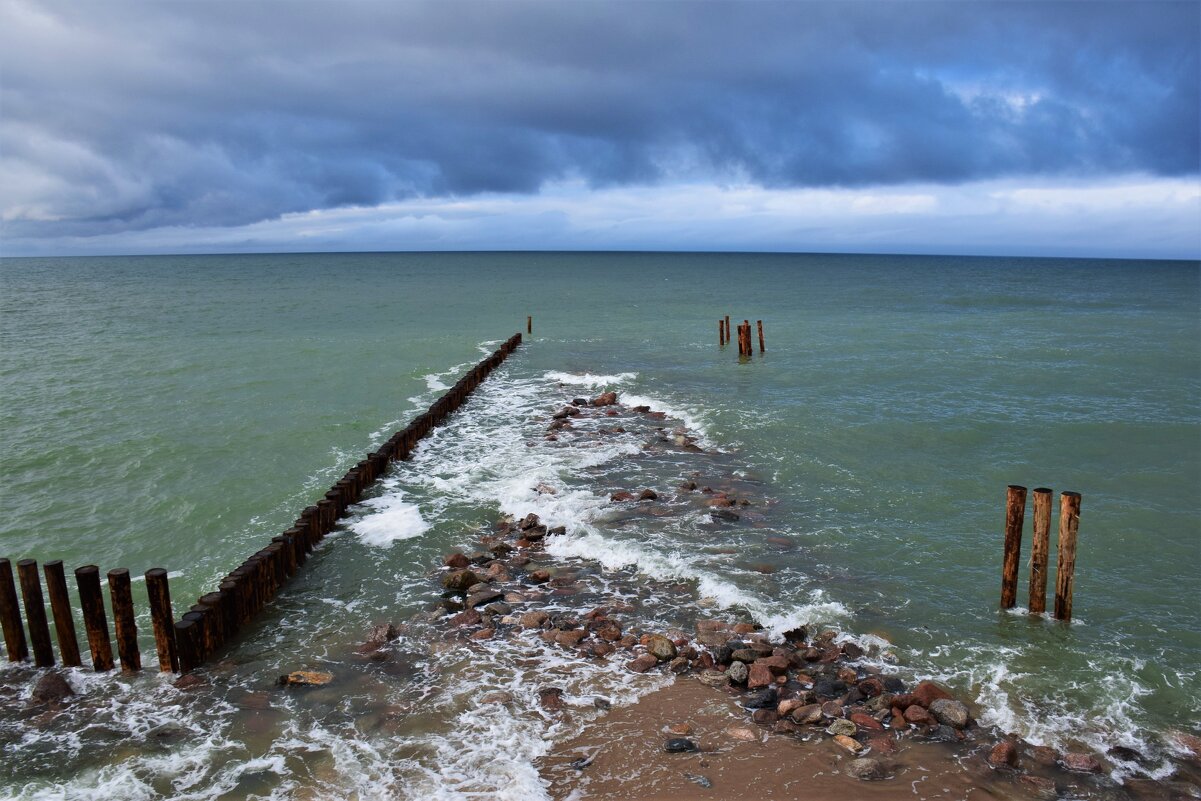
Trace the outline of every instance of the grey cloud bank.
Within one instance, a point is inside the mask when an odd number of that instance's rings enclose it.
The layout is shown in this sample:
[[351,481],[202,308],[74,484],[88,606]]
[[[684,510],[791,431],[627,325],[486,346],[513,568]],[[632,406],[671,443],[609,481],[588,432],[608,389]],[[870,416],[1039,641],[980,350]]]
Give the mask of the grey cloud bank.
[[[0,230],[6,253],[136,249],[187,248],[205,249],[205,239],[239,242],[236,231],[311,210],[370,208],[384,221],[393,205],[430,204],[436,217],[460,199],[508,197],[525,210],[513,216],[525,247],[542,234],[559,242],[563,220],[544,200],[572,186],[571,204],[591,191],[618,215],[614,192],[626,189],[679,197],[678,187],[750,188],[766,193],[821,189],[861,193],[920,184],[946,202],[961,188],[999,181],[1163,181],[1186,190],[1164,212],[1176,255],[1201,255],[1198,200],[1187,191],[1201,172],[1201,6],[1196,3],[404,3],[62,3],[3,0],[0,9]],[[777,238],[787,250],[821,245],[823,235],[806,232],[805,213],[850,236],[855,230],[825,215],[775,208]],[[629,246],[671,247],[682,234],[669,215],[660,215],[660,228],[644,230]],[[405,248],[429,239],[397,225],[373,246]],[[922,209],[904,208],[910,238],[920,249]],[[467,246],[488,247],[489,223],[464,234]],[[289,249],[289,233],[296,225],[273,228],[281,248]],[[350,228],[341,242],[352,250],[365,229]],[[735,239],[739,217],[731,211],[722,218]],[[1156,206],[1132,205],[1152,223]],[[1064,236],[1092,238],[1072,224]],[[489,220],[506,211],[493,203]]]

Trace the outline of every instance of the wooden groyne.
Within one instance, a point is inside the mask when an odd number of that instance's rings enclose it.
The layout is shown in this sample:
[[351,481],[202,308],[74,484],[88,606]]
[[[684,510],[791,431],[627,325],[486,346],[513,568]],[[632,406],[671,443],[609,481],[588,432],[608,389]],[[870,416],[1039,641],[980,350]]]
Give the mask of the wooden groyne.
[[[1067,621],[1071,620],[1074,578],[1081,498],[1079,493],[1067,491],[1061,493],[1057,553],[1056,586],[1053,614],[1056,619]],[[1033,490],[1033,535],[1030,568],[1028,612],[1042,615],[1046,610],[1046,599],[1050,523],[1053,490],[1039,487]],[[1026,486],[1009,485],[1007,489],[1002,571],[1001,609],[1011,609],[1016,605],[1018,578],[1027,492]]]
[[[177,621],[174,617],[166,569],[158,567],[146,571],[145,578],[159,670],[187,673],[211,659],[257,616],[307,560],[308,555],[393,461],[408,460],[419,441],[463,404],[469,396],[523,341],[519,332],[476,365],[427,410],[357,463],[313,504],[304,508],[292,525],[222,578],[214,590],[201,596]],[[20,603],[10,560],[0,558],[0,621],[9,660],[17,663],[28,659],[31,644],[36,667],[50,667],[55,664],[40,577],[34,559],[23,559],[16,563],[22,599]],[[84,627],[94,671],[108,671],[115,665],[98,566],[85,564],[74,571]],[[129,570],[119,567],[107,573],[117,653],[123,673],[142,669]],[[61,663],[67,666],[82,665],[62,561],[51,561],[43,565]],[[21,618],[22,605],[29,634],[28,639]],[[526,329],[533,330],[530,317]]]

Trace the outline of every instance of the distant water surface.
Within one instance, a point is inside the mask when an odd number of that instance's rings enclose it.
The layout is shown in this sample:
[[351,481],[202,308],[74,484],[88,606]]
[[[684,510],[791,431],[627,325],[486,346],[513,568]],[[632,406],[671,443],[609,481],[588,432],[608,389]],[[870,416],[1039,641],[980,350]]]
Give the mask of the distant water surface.
[[[1201,729],[1201,279],[1196,262],[797,255],[482,253],[7,259],[0,261],[0,556],[176,571],[171,592],[185,604],[275,534],[334,480],[533,314],[534,336],[317,556],[231,654],[200,707],[182,703],[153,671],[131,679],[72,673],[88,711],[38,730],[17,717],[0,720],[0,787],[31,798],[89,797],[120,786],[137,798],[322,794],[537,797],[543,792],[529,761],[546,750],[536,699],[522,694],[525,671],[559,669],[553,650],[430,651],[420,637],[400,641],[404,670],[386,671],[345,657],[373,621],[406,620],[438,600],[427,572],[501,514],[535,511],[570,530],[551,552],[591,572],[606,593],[647,584],[630,627],[682,624],[689,614],[755,618],[768,627],[835,625],[890,653],[903,676],[938,676],[979,704],[983,721],[1053,745],[1129,746],[1150,755],[1145,766],[1119,765],[1117,774],[1163,774],[1163,732]],[[645,485],[671,491],[691,465],[646,455],[634,435],[584,453],[544,442],[545,417],[566,400],[606,389],[670,413],[667,427],[688,426],[707,451],[695,469],[755,488],[765,514],[759,525],[715,527],[703,516],[646,524],[613,518],[607,492]],[[1074,624],[997,612],[1003,502],[1007,483],[1082,493]],[[326,697],[270,694],[270,679],[287,669],[324,666],[359,683]],[[660,680],[569,664],[573,691],[635,698]],[[768,353],[741,365],[732,346],[718,350],[717,319],[764,321]],[[474,711],[471,698],[497,685],[517,693],[517,708]],[[3,666],[0,675],[17,681],[31,669]]]

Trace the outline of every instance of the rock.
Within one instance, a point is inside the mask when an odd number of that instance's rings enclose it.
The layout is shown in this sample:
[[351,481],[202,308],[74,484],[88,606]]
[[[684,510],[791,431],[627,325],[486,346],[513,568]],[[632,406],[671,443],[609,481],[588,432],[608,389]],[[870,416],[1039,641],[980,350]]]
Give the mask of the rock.
[[626,664],[627,669],[636,673],[644,673],[657,665],[659,661],[653,654],[642,654]]
[[928,709],[933,702],[940,699],[953,700],[953,696],[943,688],[937,684],[931,681],[922,681],[913,690],[914,702]]
[[592,405],[596,407],[610,406],[616,404],[617,400],[617,396],[615,392],[610,391],[601,394],[592,400]]
[[775,681],[775,675],[770,668],[757,661],[750,665],[748,672],[748,676],[747,685],[749,689],[754,689],[772,686]]
[[446,556],[444,559],[444,565],[454,570],[460,570],[466,568],[470,563],[467,557],[459,551]]
[[530,529],[540,524],[540,517],[535,513],[529,513],[516,524],[517,528],[523,531]]
[[1201,764],[1201,737],[1193,735],[1180,731],[1170,732],[1168,738],[1169,742],[1173,745],[1189,759],[1196,763]]
[[567,647],[575,647],[589,635],[584,629],[577,629],[568,631],[560,631],[556,636],[556,642],[561,645]]
[[618,641],[622,638],[623,634],[619,625],[610,620],[605,620],[592,628],[593,634],[600,639],[609,642],[614,642]]
[[749,672],[745,663],[741,662],[733,662],[727,670],[725,674],[727,678],[731,683],[738,684],[745,684],[749,676]]
[[1027,750],[1027,755],[1037,764],[1045,767],[1049,767],[1057,765],[1059,761],[1059,755],[1053,748],[1046,746],[1030,746]]
[[529,575],[529,579],[531,583],[538,584],[545,583],[550,580],[551,576],[548,570],[533,570]]
[[785,655],[772,655],[759,658],[755,663],[767,667],[773,674],[777,676],[785,674],[790,665],[790,660]]
[[448,573],[443,576],[442,581],[443,587],[453,592],[461,593],[465,592],[474,585],[480,583],[480,577],[470,570],[460,569]]
[[759,708],[754,710],[752,715],[752,719],[756,724],[765,725],[774,725],[778,719],[778,714],[775,710]]
[[831,718],[841,718],[845,716],[845,708],[839,701],[827,701],[820,704],[821,709],[823,716]]
[[558,711],[562,709],[564,705],[562,699],[563,689],[556,687],[546,687],[538,690],[540,706],[549,711]]
[[490,639],[494,636],[496,632],[495,628],[489,628],[484,628],[477,631],[470,635],[470,639],[480,641]]
[[725,734],[732,739],[744,742],[756,742],[760,740],[760,735],[752,729],[742,726],[731,726],[725,729]]
[[858,729],[854,723],[846,719],[836,719],[824,731],[831,736],[845,736],[852,737],[857,733]]
[[610,502],[626,502],[635,500],[635,496],[631,493],[627,491],[621,491],[610,494]]
[[488,604],[484,609],[485,612],[495,616],[504,617],[511,614],[512,608],[509,604],[501,601]]
[[480,613],[474,609],[469,609],[452,616],[449,620],[449,624],[455,627],[476,625],[480,624],[482,619]]
[[970,719],[969,711],[963,703],[958,701],[940,698],[933,701],[929,706],[930,713],[941,723],[956,729],[961,730],[966,728]]
[[329,683],[333,678],[332,674],[326,672],[312,671],[295,671],[279,677],[278,684],[282,686],[321,686]]
[[1041,801],[1056,801],[1059,797],[1058,789],[1054,781],[1046,778],[1035,776],[1025,775],[1019,777],[1019,783],[1037,799]]
[[1088,754],[1080,753],[1065,753],[1061,760],[1063,767],[1068,770],[1076,772],[1089,773],[1100,773],[1103,769],[1101,763],[1094,757]]
[[731,660],[750,664],[759,658],[758,652],[750,648],[738,648],[731,651],[730,658]]
[[552,416],[553,419],[561,419],[578,416],[581,414],[580,410],[574,406],[565,406],[554,414]]
[[553,421],[548,427],[548,431],[554,431],[573,428],[572,424],[567,419],[559,419]]
[[712,519],[730,522],[738,521],[740,517],[737,513],[727,510],[729,509],[710,509],[710,515]]
[[30,702],[40,704],[60,704],[75,693],[69,684],[61,674],[50,670],[40,677],[33,689]]
[[583,398],[574,398],[571,402],[573,406],[584,406],[588,405],[588,401]]
[[919,705],[913,704],[905,709],[903,715],[904,722],[919,726],[931,726],[937,723],[934,717],[925,709]]
[[686,673],[689,670],[690,666],[689,660],[683,655],[672,660],[669,664],[669,668],[673,673],[680,674]]
[[611,710],[612,704],[610,700],[602,697],[597,697],[593,699],[593,704],[596,709],[603,711]]
[[864,746],[855,740],[848,736],[842,735],[836,735],[831,739],[835,744],[852,754],[857,756],[865,750]]
[[874,698],[882,695],[885,691],[884,684],[879,678],[873,677],[868,677],[859,682],[856,687],[865,698]]
[[520,625],[524,628],[541,628],[549,619],[549,615],[545,612],[536,610],[524,613],[520,617]]
[[884,727],[881,723],[869,715],[861,712],[854,712],[849,717],[849,721],[861,728],[871,731],[883,731]]
[[689,738],[674,738],[667,741],[664,746],[664,751],[668,753],[687,753],[699,751],[697,744]]
[[991,750],[987,758],[988,763],[993,767],[1013,767],[1017,765],[1018,759],[1017,747],[1011,741],[1003,741],[996,744]]
[[470,609],[495,601],[503,599],[503,593],[495,589],[490,588],[482,590],[476,591],[467,597],[466,602],[466,606]]
[[743,702],[744,709],[752,709],[769,708],[774,709],[778,703],[778,694],[774,687],[769,687],[749,694]]
[[847,775],[863,781],[879,780],[885,778],[886,773],[881,763],[873,758],[868,757],[854,759],[844,767],[843,772]]
[[194,689],[205,686],[208,686],[208,682],[200,676],[194,673],[190,673],[182,676],[173,682],[173,686],[177,689],[183,691]]
[[681,736],[685,736],[692,733],[692,726],[687,723],[680,723],[674,724],[668,727],[668,731],[673,734]]
[[699,774],[683,773],[684,778],[706,789],[710,789],[713,785],[711,780],[704,776]]
[[863,657],[864,653],[864,649],[854,642],[849,641],[842,644],[841,649],[842,653],[849,659],[853,660],[857,660]]
[[566,535],[566,525],[561,525],[547,529],[547,535]]
[[896,740],[888,734],[875,734],[868,736],[866,743],[873,751],[882,754],[890,754],[895,753],[898,749]]
[[638,501],[657,500],[659,496],[654,490],[648,488],[641,491],[638,497]]
[[883,676],[881,679],[886,691],[892,693],[902,693],[905,689],[905,684],[899,677],[893,676]]
[[818,704],[809,704],[795,709],[790,713],[789,717],[798,724],[811,724],[819,722],[823,717],[822,706]]
[[677,657],[677,649],[674,643],[666,637],[656,634],[652,634],[647,637],[644,644],[650,654],[654,656],[660,661],[668,661]]
[[706,669],[697,675],[698,680],[709,686],[720,687],[727,685],[728,678],[725,672],[710,669]]
[[795,698],[790,698],[779,701],[777,707],[777,711],[780,716],[787,716],[793,711],[807,704],[804,698],[797,697]]

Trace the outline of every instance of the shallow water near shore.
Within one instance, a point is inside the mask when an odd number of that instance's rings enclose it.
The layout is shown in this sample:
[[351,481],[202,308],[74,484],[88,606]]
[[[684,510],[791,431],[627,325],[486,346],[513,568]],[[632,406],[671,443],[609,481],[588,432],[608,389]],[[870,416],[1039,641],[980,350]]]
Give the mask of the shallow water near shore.
[[[570,613],[618,601],[628,630],[689,628],[698,616],[755,620],[770,630],[831,625],[877,645],[902,677],[938,677],[975,704],[981,721],[1055,747],[1134,748],[1143,759],[1109,761],[1112,781],[1171,772],[1166,732],[1201,730],[1201,277],[1196,263],[1063,260],[701,254],[357,254],[0,261],[0,429],[3,433],[1,555],[169,571],[176,604],[192,599],[282,528],[337,477],[533,315],[534,336],[351,516],[209,676],[210,686],[183,695],[150,671],[132,679],[70,672],[80,698],[57,719],[21,715],[29,666],[0,667],[7,693],[0,725],[3,794],[35,798],[91,797],[117,786],[134,797],[545,797],[535,762],[595,717],[594,695],[628,705],[667,681],[586,659],[532,637],[466,642],[423,617],[441,599],[434,570],[452,549],[472,550],[500,515],[534,512],[569,531],[537,558],[573,579],[575,594],[549,595],[540,605]],[[1005,484],[1079,491],[1083,496],[1073,625],[997,610]],[[599,434],[604,422],[580,422],[576,436],[545,441],[547,416],[570,399],[610,389],[668,415],[659,425]],[[717,523],[674,489],[689,476],[753,499],[737,522]],[[768,352],[745,363],[717,344],[717,318],[764,320]],[[384,662],[353,653],[372,623],[407,623]],[[276,675],[299,667],[332,671],[332,685],[295,693],[272,688]],[[542,712],[535,691],[548,674],[566,689],[570,720]],[[611,491],[655,488],[662,502],[631,512],[608,502]],[[494,689],[513,694],[509,704],[480,703]],[[681,436],[696,436],[701,454],[678,447]],[[144,660],[153,654],[143,618]]]

